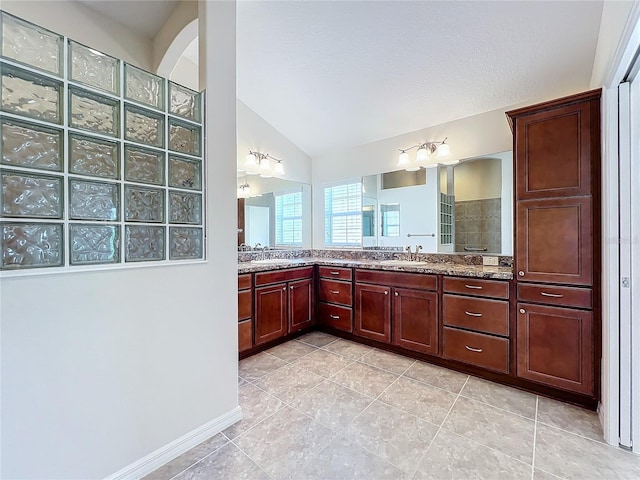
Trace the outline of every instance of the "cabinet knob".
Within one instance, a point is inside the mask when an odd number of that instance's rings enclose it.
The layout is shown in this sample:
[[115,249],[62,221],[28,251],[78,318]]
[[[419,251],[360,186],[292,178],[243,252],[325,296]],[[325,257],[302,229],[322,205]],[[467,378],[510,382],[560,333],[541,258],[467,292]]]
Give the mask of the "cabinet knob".
[[384,294],[387,295],[390,293],[387,291],[385,291]]
[[519,276],[523,276],[525,275],[524,271],[519,271],[518,274]]
[[394,294],[396,297],[399,296],[398,292],[394,292]]
[[282,290],[285,291],[286,291],[286,287],[283,287]]
[[522,314],[525,314],[526,313],[525,309],[521,309],[518,311]]
[[289,287],[291,291],[292,290],[294,289],[294,286],[291,286]]

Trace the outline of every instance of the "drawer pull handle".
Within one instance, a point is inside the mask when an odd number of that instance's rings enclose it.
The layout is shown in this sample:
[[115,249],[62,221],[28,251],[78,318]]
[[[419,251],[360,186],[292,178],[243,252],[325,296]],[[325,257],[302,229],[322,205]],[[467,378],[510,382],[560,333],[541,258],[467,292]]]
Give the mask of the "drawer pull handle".
[[341,273],[338,271],[331,271],[330,274],[333,275],[338,275]]
[[478,286],[465,284],[465,287],[469,289],[480,289],[484,288],[482,286]]
[[540,292],[541,295],[546,297],[559,298],[563,298],[563,294],[556,294],[544,292]]
[[482,317],[482,313],[477,313],[465,311],[465,314],[469,316],[478,317]]
[[335,294],[339,294],[340,292],[336,290],[331,290],[330,293]]
[[474,348],[467,345],[465,345],[465,348],[470,351],[478,353],[480,353],[484,350],[480,349]]
[[339,315],[335,315],[331,314],[330,317],[332,319],[338,319],[340,318]]

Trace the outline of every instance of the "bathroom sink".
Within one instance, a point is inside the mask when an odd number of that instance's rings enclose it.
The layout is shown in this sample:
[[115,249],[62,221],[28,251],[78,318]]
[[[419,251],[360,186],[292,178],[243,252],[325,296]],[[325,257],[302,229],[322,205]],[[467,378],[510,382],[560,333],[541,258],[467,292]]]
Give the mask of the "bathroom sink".
[[399,266],[412,266],[419,267],[424,266],[429,264],[429,262],[417,261],[402,260],[396,259],[390,260],[384,260],[380,261],[380,265]]
[[273,259],[252,260],[251,259],[251,263],[256,264],[281,264],[292,263],[292,260],[288,259],[281,259],[271,258]]

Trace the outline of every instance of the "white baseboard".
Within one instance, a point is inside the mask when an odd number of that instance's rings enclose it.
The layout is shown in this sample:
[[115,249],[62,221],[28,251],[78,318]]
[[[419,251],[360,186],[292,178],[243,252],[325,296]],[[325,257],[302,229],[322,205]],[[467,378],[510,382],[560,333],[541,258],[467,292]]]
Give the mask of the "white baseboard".
[[111,475],[104,480],[132,480],[141,478],[206,440],[219,433],[226,428],[242,419],[242,411],[240,406],[220,416],[182,436]]

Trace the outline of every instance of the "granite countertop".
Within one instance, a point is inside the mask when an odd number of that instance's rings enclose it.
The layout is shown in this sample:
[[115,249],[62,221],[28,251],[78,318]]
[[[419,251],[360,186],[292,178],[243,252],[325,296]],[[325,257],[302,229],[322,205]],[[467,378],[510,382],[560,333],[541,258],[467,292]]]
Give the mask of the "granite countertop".
[[473,265],[468,265],[448,263],[438,263],[416,262],[416,265],[396,265],[377,260],[351,259],[338,259],[319,257],[310,257],[306,258],[273,260],[268,263],[238,262],[238,273],[251,273],[316,265],[391,271],[414,273],[437,274],[455,276],[509,280],[513,278],[513,269],[509,267]]

